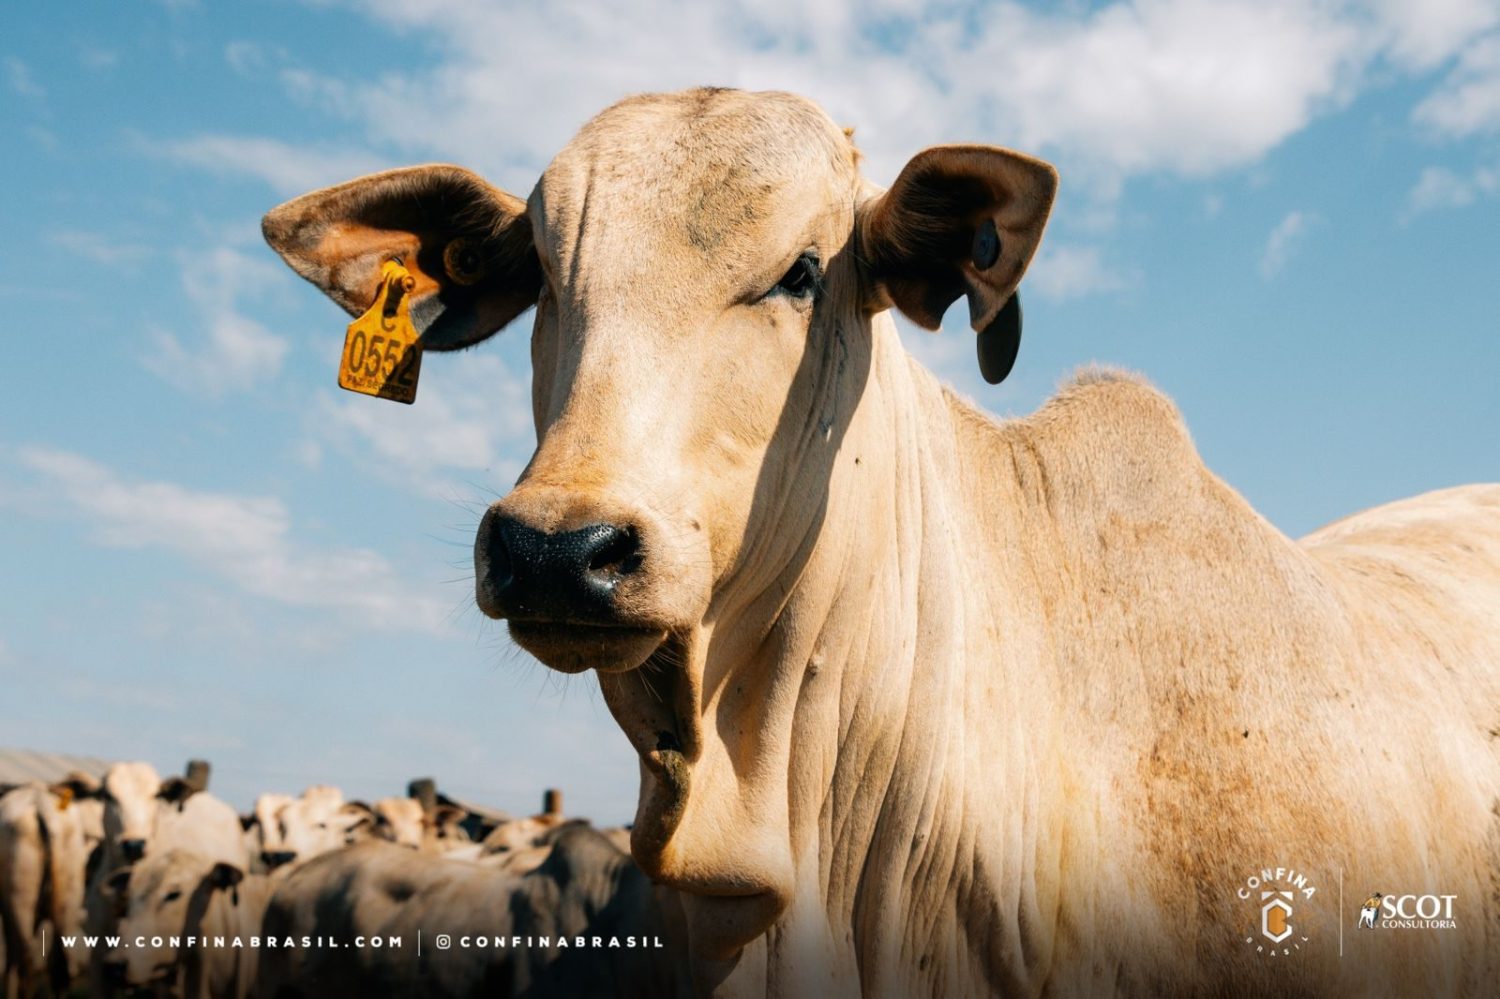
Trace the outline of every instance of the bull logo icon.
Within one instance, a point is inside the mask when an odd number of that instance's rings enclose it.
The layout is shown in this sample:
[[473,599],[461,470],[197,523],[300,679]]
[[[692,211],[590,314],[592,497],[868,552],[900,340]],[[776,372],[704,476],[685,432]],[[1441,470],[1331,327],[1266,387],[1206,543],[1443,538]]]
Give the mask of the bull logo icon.
[[1374,893],[1365,900],[1361,907],[1357,928],[1375,928],[1380,905],[1383,895],[1379,893]]

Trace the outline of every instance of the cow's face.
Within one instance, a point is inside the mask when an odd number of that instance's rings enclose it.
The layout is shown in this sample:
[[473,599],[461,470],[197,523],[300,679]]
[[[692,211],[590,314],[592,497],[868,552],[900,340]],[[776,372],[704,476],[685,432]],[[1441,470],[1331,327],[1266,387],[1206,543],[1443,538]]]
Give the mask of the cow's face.
[[263,795],[256,801],[256,818],[262,832],[262,860],[271,870],[302,862],[344,845],[350,829],[368,815],[361,810],[348,808],[337,788],[319,785],[307,788],[300,797],[294,799],[283,795]]
[[161,779],[152,766],[141,761],[112,764],[103,781],[104,809],[104,829],[106,840],[117,847],[128,861],[139,860],[154,833],[158,808],[157,794],[161,786]]
[[[200,921],[213,891],[233,888],[243,878],[243,872],[229,864],[212,862],[197,854],[174,850],[149,857],[132,867],[112,874],[109,887],[116,895],[122,914],[118,930],[122,943],[105,958],[106,974],[116,985],[140,987],[163,983],[175,968],[178,951],[174,945],[193,915]],[[145,937],[146,947],[133,946],[137,937]],[[161,947],[151,946],[153,938],[161,938]]]
[[[789,863],[739,853],[736,877],[724,878],[669,849],[692,793],[735,801],[702,821],[705,829],[777,824],[770,806],[786,800],[785,771],[757,756],[783,736],[756,741],[768,705],[793,718],[765,677],[748,675],[742,650],[762,647],[827,520],[831,472],[871,379],[880,379],[871,314],[894,304],[919,323],[935,329],[949,303],[966,294],[977,326],[994,329],[1039,241],[1056,182],[1049,166],[992,147],[942,147],[919,154],[884,195],[863,184],[850,138],[813,104],[789,95],[706,90],[626,100],[593,120],[551,163],[525,205],[452,167],[395,171],[297,199],[266,216],[266,236],[291,265],[355,313],[373,302],[383,261],[398,255],[415,274],[412,314],[432,348],[473,344],[534,303],[533,408],[538,447],[515,489],[484,515],[475,544],[476,600],[486,615],[507,620],[514,639],[554,670],[597,670],[608,706],[642,757],[644,775],[634,852],[652,874],[706,895],[750,897],[724,941],[753,937],[788,902]],[[712,671],[704,667],[709,646],[728,649]]]
[[812,436],[836,434],[859,392],[865,369],[853,316],[858,276],[848,249],[858,182],[853,146],[817,108],[795,97],[704,92],[692,97],[640,98],[599,116],[549,165],[528,206],[543,277],[532,341],[534,410],[539,447],[516,489],[485,516],[476,544],[477,599],[484,613],[507,620],[516,641],[556,670],[636,670],[669,639],[697,628],[723,582],[745,589],[752,575],[783,559],[794,526],[768,524],[800,476]]
[[374,835],[402,846],[418,850],[423,844],[425,812],[420,802],[410,798],[386,798],[376,802],[374,808]]

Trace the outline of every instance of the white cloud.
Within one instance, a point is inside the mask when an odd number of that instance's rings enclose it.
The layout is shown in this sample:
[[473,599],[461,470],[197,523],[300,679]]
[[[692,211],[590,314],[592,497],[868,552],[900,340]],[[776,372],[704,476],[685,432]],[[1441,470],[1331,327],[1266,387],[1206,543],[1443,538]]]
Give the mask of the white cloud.
[[143,261],[149,256],[150,252],[146,246],[140,244],[117,242],[100,233],[82,230],[65,229],[53,232],[48,237],[50,242],[76,255],[108,267],[130,267]]
[[120,56],[118,52],[110,49],[92,46],[84,46],[78,52],[80,64],[91,71],[100,72],[115,68],[120,63]]
[[372,626],[389,630],[441,631],[445,613],[440,604],[403,583],[393,566],[380,554],[363,548],[313,552],[290,539],[290,518],[280,499],[198,491],[170,482],[130,482],[104,465],[74,453],[39,447],[21,448],[19,461],[43,477],[57,499],[86,520],[96,542],[109,547],[133,549],[163,548],[195,562],[249,594],[285,604],[344,612]]
[[313,149],[268,138],[219,134],[210,134],[156,144],[147,143],[148,149],[176,162],[205,169],[221,175],[249,177],[263,182],[282,195],[294,195],[386,168],[390,164],[366,151],[350,149]]
[[1500,5],[1493,0],[1379,0],[1374,4],[1379,23],[1385,30],[1391,58],[1400,65],[1415,70],[1429,69],[1454,55],[1467,43],[1500,23]]
[[27,64],[21,60],[14,57],[8,57],[4,60],[7,79],[10,87],[15,93],[23,97],[37,100],[44,99],[46,95],[46,91],[34,78]]
[[1463,52],[1458,64],[1444,81],[1441,87],[1418,105],[1412,114],[1416,121],[1442,135],[1458,137],[1500,129],[1500,34],[1493,34],[1472,44]]
[[1482,166],[1464,176],[1444,167],[1429,167],[1423,170],[1408,197],[1402,220],[1407,221],[1422,213],[1439,209],[1465,207],[1484,197],[1492,197],[1500,193],[1500,169]]
[[240,299],[285,280],[281,269],[271,262],[226,246],[204,253],[191,254],[182,258],[182,285],[199,315],[202,332],[196,343],[186,344],[174,333],[158,328],[151,330],[154,350],[141,358],[143,366],[182,391],[213,397],[247,389],[278,373],[289,348],[288,342],[237,310]]
[[1260,270],[1263,277],[1269,279],[1281,272],[1302,241],[1308,229],[1316,217],[1299,209],[1288,213],[1270,232],[1260,261]]
[[1114,198],[1120,177],[1155,171],[1199,175],[1253,163],[1320,113],[1347,104],[1379,60],[1413,72],[1455,52],[1493,22],[1493,5],[1467,0],[1440,0],[1431,12],[1401,0],[1377,4],[1291,0],[1128,0],[1098,6],[1070,4],[1038,10],[1012,2],[888,3],[871,8],[845,0],[812,5],[786,0],[685,5],[669,0],[652,0],[627,10],[598,2],[492,4],[475,0],[352,0],[403,36],[419,34],[436,40],[443,59],[433,70],[340,80],[297,69],[282,74],[293,94],[359,122],[376,140],[415,156],[438,156],[467,163],[523,194],[547,160],[589,116],[628,93],[709,83],[796,90],[821,101],[839,121],[856,125],[874,177],[890,180],[910,153],[931,142],[970,139],[1013,145],[1063,161],[1073,183],[1104,201]]
[[1118,290],[1125,286],[1125,280],[1103,263],[1098,247],[1044,244],[1036,259],[1026,273],[1024,286],[1054,300],[1059,300]]
[[228,43],[225,47],[225,59],[232,69],[243,76],[264,70],[273,61],[283,61],[286,57],[286,51],[279,46],[270,49],[259,43],[246,40],[236,40]]
[[481,480],[502,491],[517,477],[534,440],[531,411],[529,373],[513,373],[496,357],[467,352],[456,354],[428,354],[424,359],[417,401],[409,407],[342,393],[336,399],[325,392],[318,400],[315,426],[325,445],[338,448],[358,462],[369,463],[385,477],[419,493],[444,499],[473,492],[454,480]]

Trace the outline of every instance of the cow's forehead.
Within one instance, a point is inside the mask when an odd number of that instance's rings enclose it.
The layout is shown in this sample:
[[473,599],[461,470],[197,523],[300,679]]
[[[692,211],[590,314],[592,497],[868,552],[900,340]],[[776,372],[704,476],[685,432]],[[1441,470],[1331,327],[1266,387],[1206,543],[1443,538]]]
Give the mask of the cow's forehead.
[[153,769],[146,764],[136,763],[121,763],[111,768],[106,775],[105,782],[110,792],[118,798],[133,793],[153,793],[160,781]]
[[837,217],[850,200],[857,180],[857,155],[847,135],[817,105],[797,95],[704,89],[679,93],[633,97],[610,107],[589,122],[548,166],[532,199],[555,250],[567,257],[569,244],[584,237],[598,249],[626,253],[630,245],[673,246],[711,258],[729,253],[782,252],[782,242],[821,219]]

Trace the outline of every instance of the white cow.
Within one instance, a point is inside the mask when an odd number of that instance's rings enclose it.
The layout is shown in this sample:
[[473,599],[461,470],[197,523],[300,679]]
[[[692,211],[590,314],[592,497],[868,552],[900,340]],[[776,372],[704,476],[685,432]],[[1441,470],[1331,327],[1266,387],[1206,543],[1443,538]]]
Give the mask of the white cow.
[[[89,883],[86,899],[86,932],[94,936],[110,933],[117,921],[120,898],[111,888],[111,876],[157,851],[188,850],[245,872],[251,869],[242,826],[235,810],[208,792],[183,788],[181,777],[163,781],[149,762],[120,762],[106,770],[102,792],[104,800],[102,860]],[[103,986],[103,952],[96,949],[89,963],[91,985],[96,991]],[[164,790],[176,800],[160,797]]]
[[272,892],[271,878],[247,874],[240,868],[185,849],[153,850],[144,859],[111,875],[112,889],[122,903],[122,915],[115,930],[122,942],[105,958],[105,980],[123,988],[167,988],[188,999],[241,999],[251,993],[259,952],[251,943],[260,935],[262,917]]
[[296,798],[278,794],[262,794],[255,801],[251,832],[255,854],[268,870],[284,873],[294,866],[321,854],[345,845],[361,830],[367,829],[374,819],[371,812],[364,804],[347,802],[338,788],[327,785],[312,785]]
[[[100,804],[88,795],[87,781],[76,779],[50,786],[37,782],[20,785],[0,796],[0,936],[3,940],[5,994],[28,996],[45,981],[60,994],[84,969],[88,957],[78,946],[66,951],[57,945],[59,936],[77,934],[83,925],[87,866],[91,851],[99,846]],[[54,941],[49,955],[44,955],[46,937]]]
[[[1000,147],[956,144],[919,151],[886,191],[864,179],[851,138],[814,104],[792,95],[706,89],[625,99],[585,124],[522,200],[452,165],[394,170],[312,193],[271,211],[263,232],[291,266],[356,315],[397,286],[427,349],[473,346],[530,309],[535,452],[513,491],[486,511],[475,540],[476,602],[526,650],[562,673],[591,672],[641,764],[632,853],[649,875],[681,890],[703,978],[725,993],[803,995],[1494,993],[1500,971],[1500,486],[1462,487],[1371,510],[1296,542],[1277,530],[1204,465],[1174,404],[1137,378],[1108,374],[1078,378],[1033,416],[999,422],[947,389],[905,351],[888,309],[935,330],[952,302],[965,298],[984,375],[1003,378],[1020,348],[1019,283],[1040,242],[1058,184],[1049,165]],[[1356,881],[1456,893],[1469,913],[1448,931],[1358,935],[1358,959],[1339,960],[1338,871]]]

